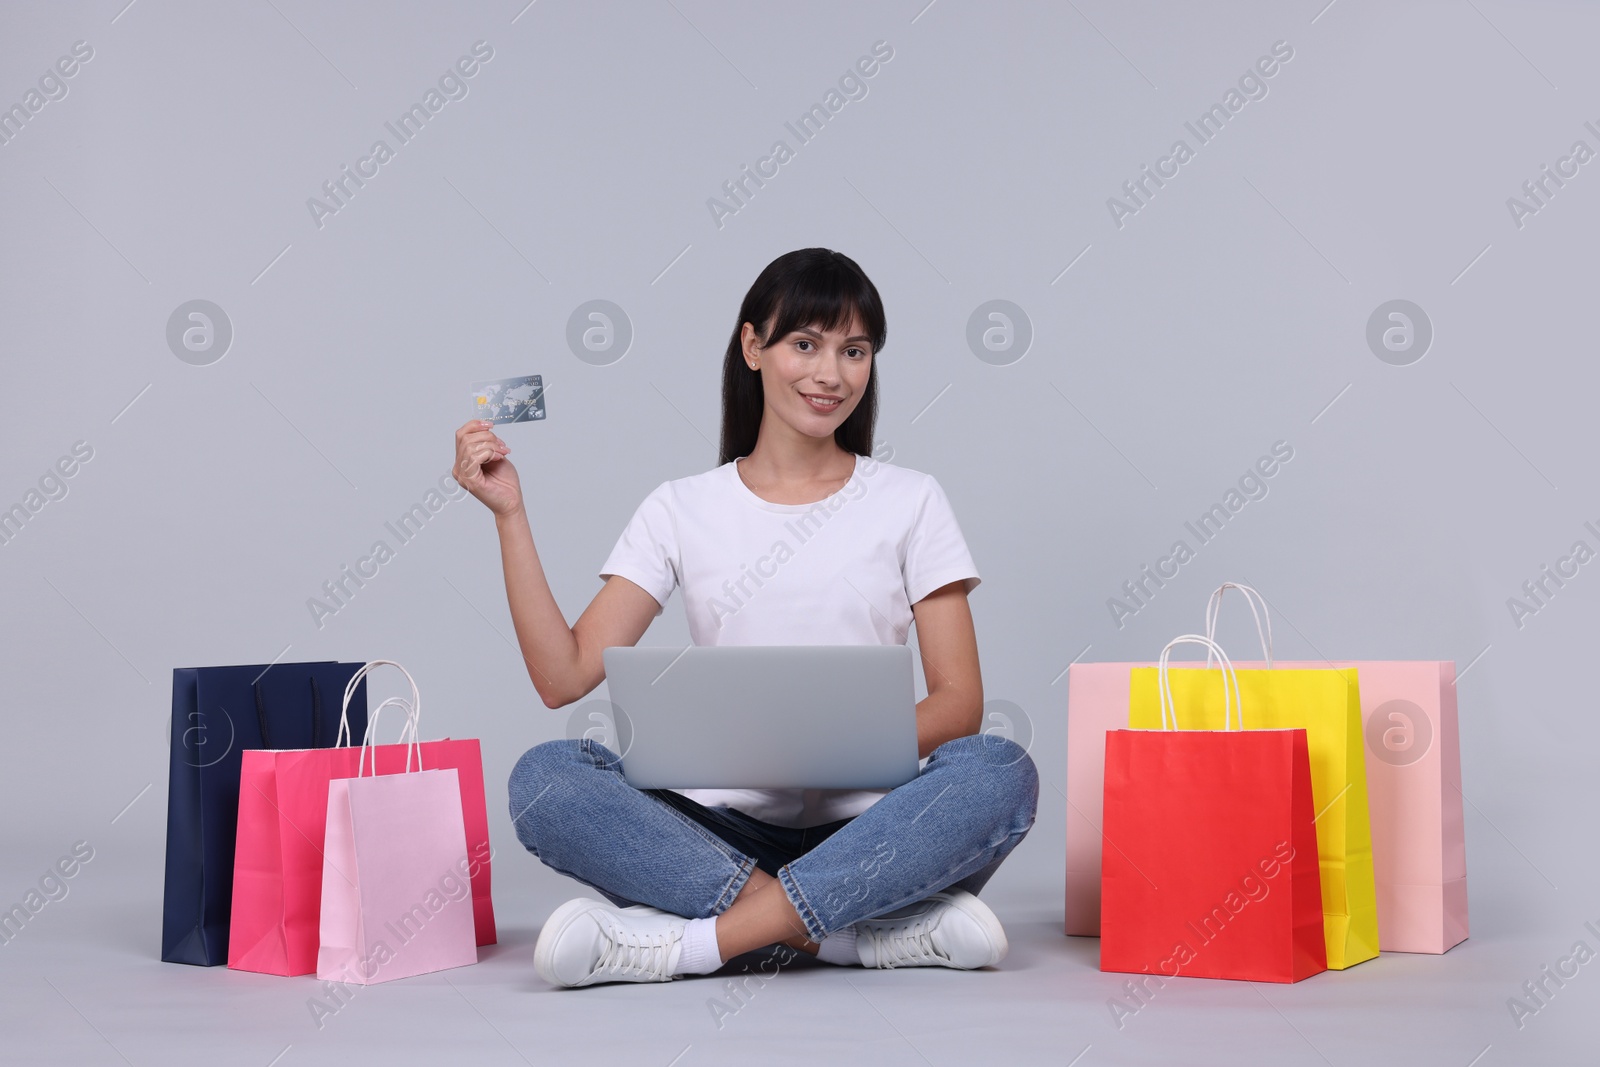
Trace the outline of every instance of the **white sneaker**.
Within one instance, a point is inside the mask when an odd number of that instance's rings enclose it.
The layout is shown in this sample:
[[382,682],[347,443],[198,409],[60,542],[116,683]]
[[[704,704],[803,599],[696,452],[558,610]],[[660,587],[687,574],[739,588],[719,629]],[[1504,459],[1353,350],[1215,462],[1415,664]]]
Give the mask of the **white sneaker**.
[[579,897],[562,904],[545,922],[535,947],[535,972],[553,985],[574,987],[617,981],[666,982],[678,976],[672,974],[681,954],[681,941],[688,919],[644,905],[620,908],[598,899]]
[[856,922],[857,950],[863,967],[890,968],[909,966],[941,966],[969,970],[998,963],[1008,952],[1008,943],[1000,922],[989,907],[969,892],[957,890],[933,894],[924,900],[883,915]]

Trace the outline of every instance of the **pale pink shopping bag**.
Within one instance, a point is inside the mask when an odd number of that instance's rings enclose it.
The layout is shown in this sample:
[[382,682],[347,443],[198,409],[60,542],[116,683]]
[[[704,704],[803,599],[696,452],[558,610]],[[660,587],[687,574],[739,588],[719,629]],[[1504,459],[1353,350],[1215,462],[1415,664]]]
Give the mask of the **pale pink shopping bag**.
[[[1443,953],[1469,935],[1460,751],[1453,661],[1275,661],[1270,658],[1270,621],[1263,598],[1256,619],[1268,660],[1233,663],[1238,670],[1278,667],[1289,669],[1356,668],[1366,743],[1366,768],[1381,951]],[[1099,880],[1105,731],[1127,727],[1130,671],[1147,663],[1074,664],[1069,670],[1065,933],[1098,937],[1100,924]],[[1206,636],[1214,636],[1216,613],[1223,590],[1236,585],[1228,583],[1212,594]]]
[[[1118,662],[1114,663],[1073,663],[1068,670],[1065,911],[1064,932],[1070,936],[1099,936],[1101,923],[1102,822],[1106,732],[1129,728],[1131,670],[1138,668],[1160,669],[1157,662]],[[1269,631],[1262,631],[1263,645],[1267,644]],[[1214,638],[1214,628],[1206,633],[1208,641]]]
[[1381,951],[1444,953],[1469,935],[1462,787],[1454,661],[1273,661],[1271,619],[1264,596],[1249,586],[1226,582],[1212,593],[1207,609],[1207,635],[1213,637],[1223,594],[1230,588],[1238,588],[1252,608],[1267,659],[1263,664],[1235,662],[1236,669],[1280,667],[1286,669],[1355,668],[1359,680]]
[[[1454,661],[1337,661],[1325,666],[1357,668],[1368,759],[1366,764],[1381,951],[1443,953],[1469,936],[1463,808]],[[1325,664],[1284,662],[1277,665],[1292,668]]]
[[377,759],[362,759],[356,777],[329,782],[317,967],[318,979],[359,984],[375,984],[478,962],[469,862],[457,769],[423,769],[413,722],[406,766],[400,774],[360,774]]
[[1128,728],[1131,669],[1138,667],[1158,667],[1153,662],[1075,663],[1068,670],[1067,721],[1065,934],[1098,937],[1100,933],[1102,858],[1102,823],[1106,732]]

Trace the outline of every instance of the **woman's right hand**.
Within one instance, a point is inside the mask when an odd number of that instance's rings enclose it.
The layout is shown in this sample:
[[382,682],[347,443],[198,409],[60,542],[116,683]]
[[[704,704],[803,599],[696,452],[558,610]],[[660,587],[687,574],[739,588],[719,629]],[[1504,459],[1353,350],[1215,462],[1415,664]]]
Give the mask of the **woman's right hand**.
[[509,447],[494,433],[490,421],[474,419],[466,423],[456,431],[456,460],[451,474],[459,484],[488,507],[499,517],[513,514],[524,506],[519,476],[510,461],[504,458],[509,452]]

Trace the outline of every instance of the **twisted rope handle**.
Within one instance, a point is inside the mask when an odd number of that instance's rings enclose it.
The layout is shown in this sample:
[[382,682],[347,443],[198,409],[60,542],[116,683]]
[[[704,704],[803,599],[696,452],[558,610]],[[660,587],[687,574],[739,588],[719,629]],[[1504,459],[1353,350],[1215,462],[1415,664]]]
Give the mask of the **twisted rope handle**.
[[[1225,582],[1212,593],[1207,605],[1205,638],[1214,639],[1223,594],[1230,588],[1237,589],[1244,595],[1255,619],[1258,635],[1261,641],[1267,668],[1271,670],[1273,663],[1273,643],[1270,614],[1264,597],[1252,587],[1241,583]],[[1212,663],[1212,653],[1208,651],[1206,666],[1210,667]]]
[[1172,648],[1181,644],[1199,644],[1208,647],[1208,660],[1213,653],[1220,661],[1224,675],[1224,731],[1230,728],[1229,682],[1232,682],[1232,706],[1237,717],[1237,729],[1243,730],[1242,709],[1237,677],[1231,662],[1224,651],[1209,637],[1193,634],[1176,637],[1162,649],[1158,666],[1158,686],[1161,703],[1161,715],[1162,729],[1178,730],[1178,725],[1168,672],[1168,662]]

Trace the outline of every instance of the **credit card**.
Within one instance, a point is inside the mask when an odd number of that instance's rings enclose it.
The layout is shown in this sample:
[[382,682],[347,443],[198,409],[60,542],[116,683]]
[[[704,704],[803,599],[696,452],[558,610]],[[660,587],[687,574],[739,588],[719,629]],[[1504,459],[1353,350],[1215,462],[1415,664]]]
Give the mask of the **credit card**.
[[472,393],[477,417],[497,424],[536,421],[546,418],[542,375],[526,376],[472,383]]

